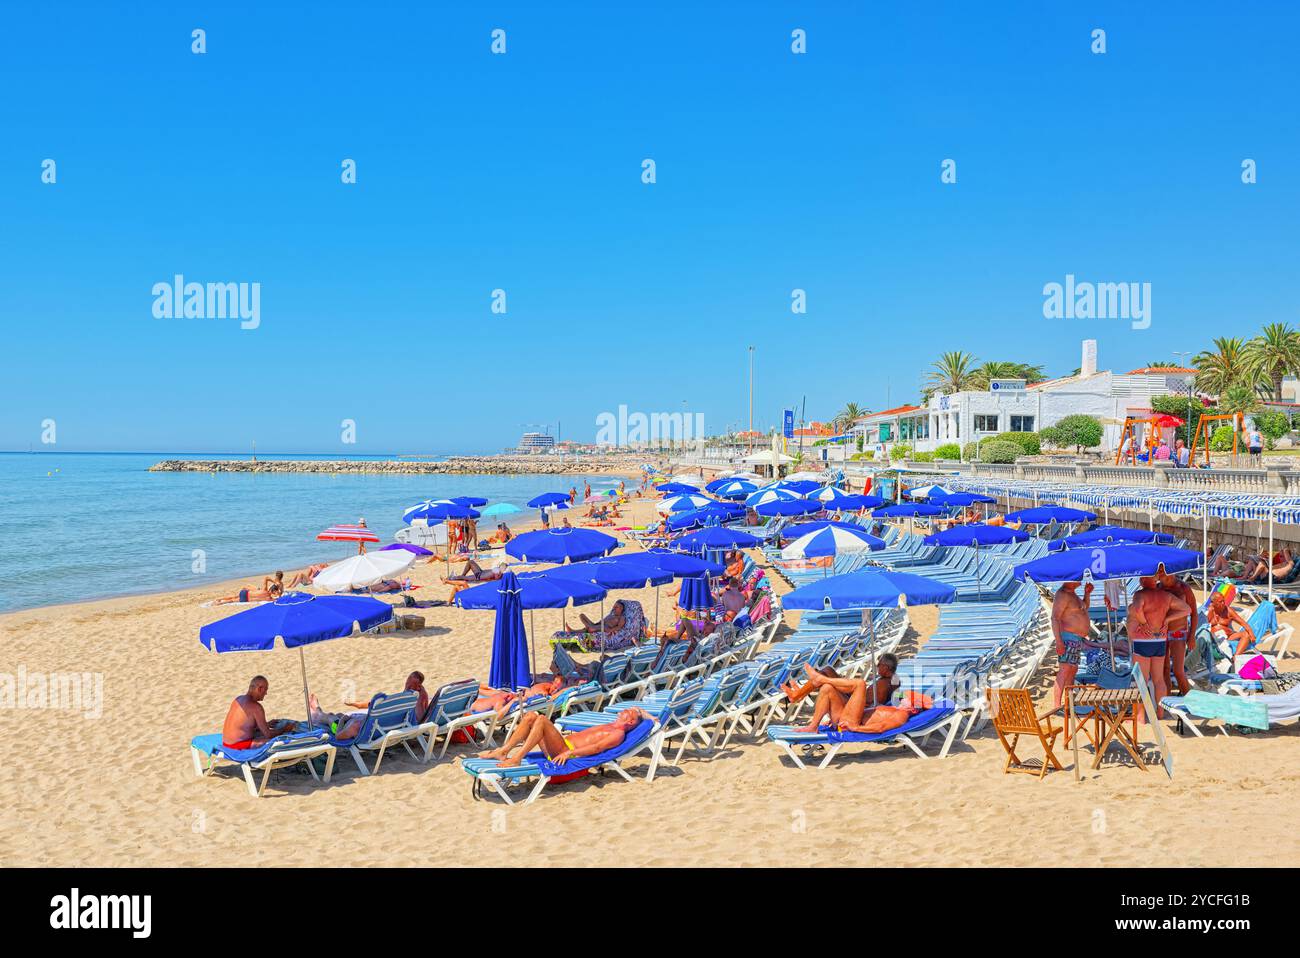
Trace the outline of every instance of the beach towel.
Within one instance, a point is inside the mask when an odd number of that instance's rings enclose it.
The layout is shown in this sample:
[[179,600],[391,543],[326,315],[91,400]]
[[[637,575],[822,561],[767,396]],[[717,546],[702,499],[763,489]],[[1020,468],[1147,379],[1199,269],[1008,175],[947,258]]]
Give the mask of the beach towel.
[[[1184,708],[1194,716],[1207,719],[1222,718],[1234,725],[1262,730],[1267,730],[1271,716],[1267,704],[1257,700],[1271,697],[1265,696],[1254,696],[1247,705],[1238,696],[1225,696],[1193,689],[1184,697],[1166,696],[1161,703],[1167,707]],[[1300,709],[1300,700],[1296,705]]]

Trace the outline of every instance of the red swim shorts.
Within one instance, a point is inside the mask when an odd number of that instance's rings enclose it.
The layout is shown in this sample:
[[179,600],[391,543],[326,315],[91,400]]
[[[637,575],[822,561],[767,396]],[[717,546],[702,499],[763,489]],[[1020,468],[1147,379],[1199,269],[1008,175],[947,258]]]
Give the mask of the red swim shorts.
[[249,739],[236,743],[231,743],[223,742],[223,748],[230,750],[250,750],[253,746],[253,740]]

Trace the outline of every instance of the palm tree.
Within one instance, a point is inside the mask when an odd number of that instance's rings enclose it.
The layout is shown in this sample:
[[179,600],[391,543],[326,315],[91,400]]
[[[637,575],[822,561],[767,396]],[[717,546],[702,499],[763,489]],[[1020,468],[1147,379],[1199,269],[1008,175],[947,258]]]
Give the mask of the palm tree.
[[978,387],[974,370],[975,357],[971,354],[961,351],[950,351],[942,354],[932,365],[934,372],[929,373],[928,380],[931,391],[941,391],[950,394]]
[[1260,385],[1267,382],[1267,378],[1251,360],[1247,353],[1246,343],[1242,338],[1226,337],[1215,337],[1213,351],[1203,351],[1196,356],[1193,361],[1197,371],[1195,383],[1197,388],[1203,392],[1221,396],[1234,387],[1244,387],[1253,391]]
[[1249,386],[1241,385],[1233,385],[1220,395],[1218,403],[1219,410],[1223,413],[1240,413],[1244,415],[1250,415],[1259,408],[1259,402],[1256,390]]
[[865,414],[862,409],[856,402],[848,402],[842,410],[836,415],[832,421],[832,425],[836,426],[839,431],[845,430],[851,427],[858,418]]
[[1261,334],[1247,343],[1244,348],[1244,353],[1249,362],[1261,372],[1261,378],[1267,377],[1272,399],[1282,401],[1282,382],[1284,377],[1296,373],[1300,367],[1300,333],[1284,323],[1274,323],[1264,326]]

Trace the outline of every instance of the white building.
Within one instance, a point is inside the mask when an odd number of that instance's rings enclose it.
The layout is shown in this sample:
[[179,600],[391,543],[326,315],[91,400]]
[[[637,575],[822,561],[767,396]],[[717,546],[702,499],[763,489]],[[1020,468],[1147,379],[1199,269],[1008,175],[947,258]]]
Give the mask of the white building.
[[863,433],[864,449],[897,442],[913,444],[917,451],[931,451],[947,443],[967,444],[1005,432],[1036,432],[1072,414],[1087,414],[1103,422],[1102,448],[1117,448],[1125,417],[1149,415],[1151,397],[1164,394],[1187,395],[1196,371],[1180,367],[1147,368],[1118,373],[1096,369],[1096,341],[1084,340],[1079,374],[1028,385],[1022,380],[995,380],[988,389],[933,396],[927,406],[904,406],[859,418],[857,428]]
[[531,453],[539,453],[551,451],[557,442],[553,437],[547,434],[536,432],[526,432],[521,438],[517,447],[520,452]]

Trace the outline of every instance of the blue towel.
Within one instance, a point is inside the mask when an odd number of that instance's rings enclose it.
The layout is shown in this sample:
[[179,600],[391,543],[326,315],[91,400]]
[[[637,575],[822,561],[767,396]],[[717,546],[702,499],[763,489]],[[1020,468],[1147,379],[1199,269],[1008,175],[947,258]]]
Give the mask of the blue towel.
[[223,738],[221,733],[196,736],[191,740],[191,746],[206,755],[218,755],[236,763],[247,763],[259,761],[273,752],[282,751],[314,744],[328,744],[328,732],[319,729],[312,731],[291,733],[279,736],[253,749],[238,750],[227,748],[222,744]]

